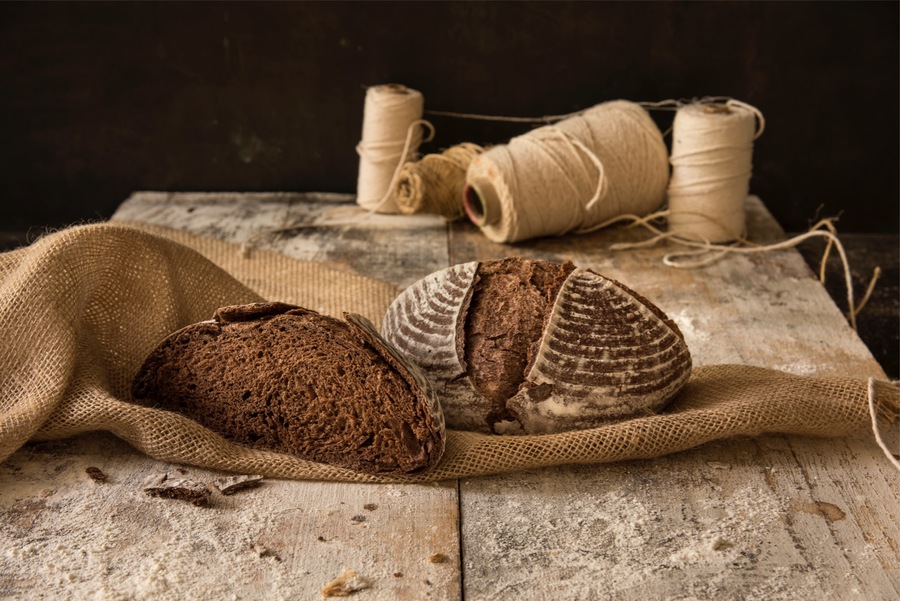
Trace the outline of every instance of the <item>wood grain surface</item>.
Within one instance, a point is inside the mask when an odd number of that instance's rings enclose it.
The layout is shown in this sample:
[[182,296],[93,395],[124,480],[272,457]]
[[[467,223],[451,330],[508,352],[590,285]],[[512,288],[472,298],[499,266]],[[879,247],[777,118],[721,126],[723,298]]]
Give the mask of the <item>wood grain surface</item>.
[[[732,439],[659,459],[598,466],[575,466],[425,485],[368,485],[275,481],[228,496],[213,493],[210,508],[146,496],[139,486],[146,476],[160,472],[208,481],[221,474],[151,461],[109,435],[99,433],[62,441],[30,443],[0,467],[0,598],[28,598],[38,589],[44,598],[157,599],[322,599],[321,588],[349,568],[357,571],[366,587],[352,594],[359,599],[811,599],[894,599],[900,597],[900,478],[873,442],[866,439],[826,440],[784,436]],[[665,267],[660,260],[673,246],[612,252],[611,244],[643,238],[641,232],[617,228],[584,236],[540,240],[516,245],[492,244],[468,223],[446,224],[438,218],[373,216],[358,211],[348,197],[282,194],[180,194],[138,193],[124,203],[113,218],[179,228],[313,260],[403,286],[441,267],[464,261],[519,255],[534,258],[567,259],[621,281],[654,301],[680,325],[697,364],[746,363],[809,375],[884,376],[882,371],[795,250],[727,258],[708,267],[687,270]],[[750,236],[759,243],[784,236],[758,198],[748,202]],[[95,483],[84,469],[99,467],[109,480]]]

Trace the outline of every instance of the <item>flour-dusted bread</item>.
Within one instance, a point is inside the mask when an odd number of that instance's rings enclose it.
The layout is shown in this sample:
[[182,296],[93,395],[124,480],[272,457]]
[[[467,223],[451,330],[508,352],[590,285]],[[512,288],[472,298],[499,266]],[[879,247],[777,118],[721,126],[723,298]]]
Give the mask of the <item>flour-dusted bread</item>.
[[687,381],[691,371],[691,357],[680,330],[663,312],[644,297],[616,281],[572,264],[512,258],[501,260],[460,264],[430,275],[409,287],[390,305],[381,328],[384,337],[420,366],[435,383],[449,427],[499,433],[548,433],[594,427],[603,423],[660,410]]
[[233,441],[253,447],[289,453],[308,460],[346,467],[362,472],[385,474],[408,474],[428,469],[440,459],[445,445],[443,416],[432,388],[419,370],[388,345],[363,317],[348,314],[343,321],[283,303],[260,303],[219,308],[211,321],[190,325],[170,335],[148,356],[132,383],[132,398],[181,413]]

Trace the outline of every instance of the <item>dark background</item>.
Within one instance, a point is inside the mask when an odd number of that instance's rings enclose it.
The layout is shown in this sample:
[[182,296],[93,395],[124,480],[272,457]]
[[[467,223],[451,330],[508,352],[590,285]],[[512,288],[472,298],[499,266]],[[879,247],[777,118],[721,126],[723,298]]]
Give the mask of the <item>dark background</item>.
[[[0,229],[11,230],[108,217],[133,190],[262,190],[354,192],[365,87],[395,81],[424,92],[427,109],[519,116],[568,113],[609,99],[657,100],[713,95],[731,96],[761,108],[768,128],[755,147],[752,187],[788,231],[804,230],[817,215],[840,215],[842,232],[898,232],[898,72],[898,2],[484,3],[6,3],[0,4],[0,200]],[[432,118],[439,136],[425,152],[463,141],[501,143],[529,126]]]

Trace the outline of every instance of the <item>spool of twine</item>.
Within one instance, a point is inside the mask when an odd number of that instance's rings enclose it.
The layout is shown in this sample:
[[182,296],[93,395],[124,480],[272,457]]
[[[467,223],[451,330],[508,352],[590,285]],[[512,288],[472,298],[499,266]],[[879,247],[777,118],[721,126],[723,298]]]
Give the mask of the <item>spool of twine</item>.
[[507,144],[491,148],[473,160],[467,173],[464,206],[466,213],[488,238],[497,242],[514,242],[536,237],[586,231],[614,217],[624,214],[644,215],[658,208],[664,200],[668,178],[668,155],[661,133],[647,112],[639,104],[619,100],[601,104],[553,125],[545,126],[513,139]]
[[438,154],[428,154],[419,161],[406,163],[402,168],[395,184],[393,196],[400,212],[406,214],[426,213],[440,215],[448,220],[456,220],[464,215],[463,200],[467,170],[473,159],[483,151],[483,147],[470,143],[462,143],[449,148]]
[[726,102],[696,102],[682,106],[677,111],[674,121],[671,157],[672,172],[668,190],[669,232],[682,238],[712,242],[725,242],[741,238],[745,232],[745,204],[748,194],[752,163],[753,142],[762,132],[764,122],[759,109],[738,101],[730,100]]
[[357,192],[357,204],[370,211],[397,214],[398,210],[392,195],[392,188],[401,164],[415,159],[418,148],[422,140],[422,126],[432,127],[428,122],[422,120],[424,100],[420,92],[398,84],[387,84],[368,88],[365,99],[362,138],[357,147],[360,158]]

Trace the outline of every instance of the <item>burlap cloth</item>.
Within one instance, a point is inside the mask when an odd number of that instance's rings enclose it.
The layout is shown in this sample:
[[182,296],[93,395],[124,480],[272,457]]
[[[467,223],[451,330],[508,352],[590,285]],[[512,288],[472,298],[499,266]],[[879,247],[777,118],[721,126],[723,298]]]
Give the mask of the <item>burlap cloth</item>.
[[[299,261],[258,249],[245,258],[234,244],[147,225],[97,224],[74,227],[44,236],[28,247],[0,254],[0,327],[3,331],[0,358],[0,460],[5,460],[28,440],[52,439],[106,429],[148,455],[162,460],[272,477],[356,481],[390,480],[233,444],[180,415],[129,403],[130,379],[145,357],[166,335],[185,325],[210,318],[216,307],[262,300],[280,300],[339,316],[343,310],[364,314],[378,325],[385,309],[397,292],[396,287],[316,263]],[[749,366],[721,365],[696,368],[689,384],[664,414],[639,418],[590,430],[556,435],[504,437],[449,431],[446,456],[436,468],[407,481],[428,481],[488,474],[568,463],[599,463],[661,456],[727,437],[773,433],[841,437],[869,431],[868,381],[843,377],[810,378]],[[883,426],[897,418],[900,407],[900,390],[887,382],[874,383],[875,408]]]

